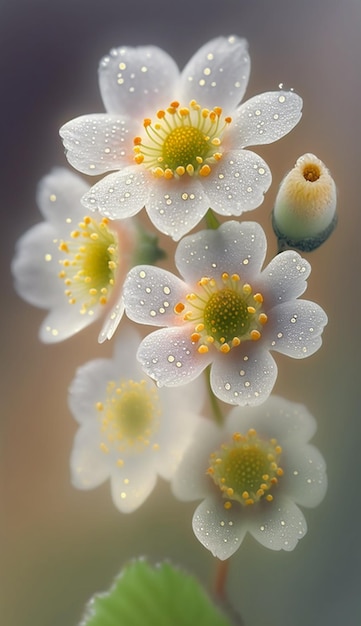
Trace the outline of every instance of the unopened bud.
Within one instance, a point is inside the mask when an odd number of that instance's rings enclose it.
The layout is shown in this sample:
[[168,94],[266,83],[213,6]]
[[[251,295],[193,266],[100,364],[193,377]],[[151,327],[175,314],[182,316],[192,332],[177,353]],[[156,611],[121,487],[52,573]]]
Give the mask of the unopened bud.
[[335,183],[324,163],[313,154],[308,153],[300,157],[291,171],[286,175],[281,184],[276,199],[272,219],[274,231],[277,237],[280,251],[288,247],[308,252],[317,248],[328,238],[336,226],[337,218],[336,209],[337,197]]

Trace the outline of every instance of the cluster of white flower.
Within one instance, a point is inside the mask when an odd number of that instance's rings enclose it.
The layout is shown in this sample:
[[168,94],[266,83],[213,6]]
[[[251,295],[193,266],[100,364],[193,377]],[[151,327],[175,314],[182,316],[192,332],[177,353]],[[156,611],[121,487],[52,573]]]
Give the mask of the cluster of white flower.
[[[45,220],[20,238],[12,267],[18,293],[28,302],[49,311],[39,331],[42,342],[58,342],[70,337],[105,314],[98,341],[112,338],[124,313],[135,323],[163,327],[141,338],[129,325],[117,332],[114,359],[98,359],[79,368],[69,391],[69,407],[79,425],[71,457],[72,484],[81,489],[93,488],[110,478],[113,501],[121,512],[135,511],[153,490],[158,474],[171,481],[173,492],[180,500],[202,500],[193,516],[193,530],[199,541],[221,560],[233,555],[248,530],[260,543],[274,550],[292,550],[306,531],[306,522],[298,506],[315,506],[322,500],[327,485],[324,461],[318,450],[308,443],[317,425],[305,407],[271,395],[278,373],[272,351],[300,359],[311,355],[319,348],[327,316],[319,305],[300,298],[307,286],[311,266],[295,249],[310,250],[324,242],[336,223],[336,196],[334,183],[323,163],[311,154],[302,157],[281,185],[272,219],[281,250],[265,267],[266,237],[259,223],[232,219],[260,206],[272,180],[268,164],[248,147],[274,142],[290,132],[301,118],[302,99],[291,90],[263,93],[240,104],[247,86],[250,64],[246,41],[235,36],[210,40],[192,57],[182,72],[165,52],[155,47],[116,48],[99,63],[99,82],[106,113],[86,115],[67,122],[60,130],[69,163],[85,175],[105,175],[90,188],[78,175],[57,167],[39,183],[38,204]],[[134,216],[144,207],[154,227],[178,242],[174,261],[181,278],[153,263],[160,257],[155,236],[146,232]],[[217,399],[234,406],[224,418]],[[207,229],[187,235],[205,217]],[[207,387],[202,373],[207,374],[212,402],[206,403]]]

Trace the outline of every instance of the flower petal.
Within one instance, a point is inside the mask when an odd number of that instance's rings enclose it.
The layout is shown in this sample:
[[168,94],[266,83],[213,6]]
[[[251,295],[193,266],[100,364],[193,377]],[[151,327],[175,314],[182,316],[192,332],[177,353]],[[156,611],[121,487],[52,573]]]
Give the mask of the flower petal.
[[150,468],[148,463],[146,463],[141,458],[137,464],[132,463],[130,468],[126,460],[124,468],[119,471],[115,471],[111,476],[111,486],[112,498],[115,505],[122,513],[129,513],[141,506],[153,490],[155,486],[157,478],[155,471]]
[[112,219],[123,219],[134,215],[139,212],[144,205],[148,197],[148,181],[145,173],[137,169],[133,165],[121,171],[110,174],[106,176],[92,187],[82,198],[82,202],[85,207],[93,211],[99,210],[101,214]]
[[224,107],[226,113],[231,112],[242,99],[247,86],[250,72],[250,60],[247,49],[247,40],[232,36],[227,38],[219,37],[210,41],[200,48],[190,60],[182,72],[181,76],[180,93],[183,101],[187,103],[194,99],[198,101],[202,107],[207,107],[211,109],[215,106]]
[[57,231],[57,236],[60,236],[65,226],[68,233],[69,231],[69,218],[76,224],[84,218],[84,209],[80,202],[81,198],[89,187],[81,177],[67,168],[53,168],[49,174],[40,180],[37,190],[37,202],[43,217],[51,223]]
[[99,85],[105,108],[109,113],[129,115],[138,118],[149,117],[159,109],[168,106],[170,101],[174,99],[174,86],[179,76],[179,70],[174,60],[165,52],[158,47],[148,46],[134,48],[126,46],[112,49],[109,54],[101,60],[99,67]]
[[169,181],[156,179],[152,186],[146,208],[149,217],[158,230],[170,236],[177,241],[197,224],[205,214],[209,207],[209,201],[204,191],[202,184],[196,179],[191,179],[186,175],[179,180],[173,180]]
[[85,314],[80,313],[79,309],[65,301],[64,305],[60,305],[50,311],[41,326],[39,333],[40,340],[46,343],[57,343],[65,340],[82,330],[95,321],[99,317],[103,310],[100,304]]
[[210,382],[213,392],[218,398],[230,404],[237,404],[243,406],[248,404],[254,406],[263,403],[271,393],[277,377],[277,367],[275,361],[268,351],[261,347],[256,347],[249,341],[236,348],[226,355],[219,354],[212,365]]
[[151,333],[142,341],[138,350],[137,357],[146,373],[151,377],[157,381],[158,385],[175,386],[186,384],[197,377],[207,366],[211,360],[209,353],[205,354],[199,354],[196,349],[189,336],[187,327],[177,328],[165,328]]
[[264,232],[260,225],[255,222],[245,222],[227,221],[216,230],[204,230],[184,238],[178,245],[175,256],[176,265],[180,273],[184,276],[187,283],[192,284],[197,283],[203,275],[217,279],[221,277],[224,272],[231,274],[236,273],[242,276],[242,280],[252,282],[252,278],[255,274],[260,272],[266,253],[266,240]]
[[133,137],[139,133],[139,126],[132,120],[126,117],[118,117],[114,115],[98,114],[86,115],[74,119],[62,126],[59,132],[66,150],[66,155],[70,164],[78,170],[88,175],[95,175],[119,169],[129,163],[133,156]]
[[287,447],[283,447],[285,452],[282,458],[282,467],[285,472],[281,479],[282,483],[282,492],[286,494],[290,498],[302,506],[311,507],[317,506],[324,498],[327,488],[326,464],[319,450],[312,445],[308,444],[303,446],[295,446],[291,449]]
[[327,316],[320,306],[310,301],[304,300],[294,300],[292,301],[283,303],[273,308],[269,313],[268,321],[264,328],[263,338],[271,349],[295,358],[304,358],[311,355],[317,351],[322,344],[322,340],[321,336],[323,329],[327,322]]
[[204,181],[204,188],[207,194],[211,208],[216,212],[222,215],[240,215],[244,212],[257,208],[264,201],[264,194],[268,189],[272,180],[271,172],[264,160],[256,154],[248,150],[234,150],[224,154],[218,165],[213,169],[211,175]]
[[78,368],[75,376],[69,388],[68,403],[74,417],[79,424],[87,424],[97,422],[98,418],[98,413],[96,407],[97,402],[102,402],[106,394],[108,382],[114,379],[113,363],[110,359],[95,359]]
[[291,551],[296,547],[297,543],[307,532],[307,526],[306,521],[301,511],[296,504],[287,498],[281,497],[277,495],[272,503],[265,503],[258,515],[254,517],[253,524],[249,526],[249,531],[258,542],[270,549]]
[[296,298],[303,294],[307,287],[307,279],[311,271],[311,267],[307,260],[302,258],[296,251],[288,250],[275,256],[264,270],[257,282],[257,288],[263,295],[267,302],[276,305],[291,299]]
[[123,293],[118,301],[112,308],[111,312],[107,316],[98,337],[98,343],[103,343],[106,339],[110,340],[113,336],[123,316],[124,312],[124,306]]
[[188,290],[184,282],[179,279],[170,272],[154,266],[142,265],[132,268],[128,274],[124,286],[124,299],[127,316],[134,321],[145,324],[158,326],[177,325],[178,318],[174,311],[174,307],[179,301],[184,299]]
[[256,96],[243,103],[239,108],[232,127],[233,145],[238,148],[263,144],[269,144],[281,138],[293,129],[300,119],[302,114],[302,99],[295,93],[291,91],[278,91],[276,92],[267,92]]
[[197,538],[213,555],[221,560],[229,558],[240,546],[245,536],[247,529],[244,517],[242,517],[240,509],[241,505],[234,503],[230,509],[226,510],[223,505],[225,501],[219,496],[208,496],[197,508],[194,514],[192,522],[193,530]]
[[75,436],[70,462],[72,482],[75,487],[81,489],[90,489],[98,486],[104,482],[109,476],[109,467],[104,454],[100,449],[99,440],[100,431],[98,423],[87,424],[87,426],[79,428]]

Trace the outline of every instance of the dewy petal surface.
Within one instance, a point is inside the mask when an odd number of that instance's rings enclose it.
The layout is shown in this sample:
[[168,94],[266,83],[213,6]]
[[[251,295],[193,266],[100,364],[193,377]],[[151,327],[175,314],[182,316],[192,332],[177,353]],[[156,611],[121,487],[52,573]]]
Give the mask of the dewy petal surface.
[[84,180],[76,174],[65,168],[56,167],[52,169],[49,174],[43,177],[40,181],[37,188],[37,204],[44,218],[58,230],[58,235],[63,232],[65,226],[68,233],[69,228],[69,224],[66,220],[71,219],[76,225],[84,216],[84,210],[80,203],[81,198],[88,188],[88,186]]
[[232,136],[234,146],[238,148],[262,144],[268,144],[280,139],[294,128],[301,118],[302,112],[302,99],[295,93],[291,91],[279,91],[275,92],[267,92],[256,96],[243,103],[239,108],[234,120]]
[[162,232],[170,236],[177,241],[184,235],[190,231],[202,219],[209,207],[209,200],[205,192],[204,187],[198,179],[191,179],[187,176],[186,182],[183,177],[179,180],[166,181],[160,180],[154,181],[151,187],[146,208],[149,217],[155,226]]
[[327,321],[327,316],[321,307],[315,303],[305,300],[295,300],[283,303],[273,308],[269,317],[269,321],[265,327],[264,332],[264,339],[268,344],[271,349],[298,359],[310,356],[318,350],[322,343],[321,333]]
[[207,366],[211,362],[212,358],[209,354],[199,354],[195,349],[191,341],[187,326],[180,328],[173,327],[161,329],[151,333],[143,339],[138,350],[137,357],[146,373],[151,377],[157,381],[159,385],[176,386],[185,384],[195,379]]
[[286,449],[285,467],[286,471],[282,479],[283,484],[282,489],[285,494],[301,506],[314,507],[318,505],[324,498],[327,488],[326,466],[323,457],[317,448],[309,444],[302,447],[295,447],[291,450]]
[[176,323],[177,319],[174,309],[175,304],[186,297],[187,289],[185,283],[168,271],[154,266],[143,265],[134,267],[128,274],[124,286],[124,297],[128,317],[134,321],[145,324],[159,326],[171,325]]
[[69,163],[78,170],[88,175],[96,175],[123,168],[132,161],[133,153],[133,139],[139,128],[137,122],[128,117],[100,114],[93,114],[79,117],[68,122],[61,128],[59,132],[66,150]]
[[153,113],[159,108],[174,98],[174,86],[179,77],[179,71],[175,61],[165,52],[156,46],[128,47],[113,48],[109,54],[102,59],[99,66],[99,83],[101,95],[106,109],[109,113],[128,115],[136,118],[149,117],[151,111]]
[[208,42],[197,51],[182,71],[180,89],[182,100],[186,102],[195,99],[204,107],[212,108],[216,106],[224,107],[225,111],[229,114],[243,98],[248,82],[250,71],[250,60],[247,49],[247,41],[234,36],[227,37],[219,37]]
[[94,185],[82,198],[82,202],[85,207],[93,211],[98,210],[103,215],[112,219],[121,219],[133,216],[141,210],[149,196],[147,173],[137,169],[133,166],[129,166],[121,171],[110,174]]
[[296,547],[297,543],[307,532],[307,524],[303,514],[296,504],[287,498],[278,495],[269,507],[267,502],[258,516],[253,521],[248,530],[257,541],[269,549],[291,551]]
[[236,150],[225,153],[220,162],[214,170],[214,174],[205,181],[204,186],[210,201],[210,205],[215,212],[224,215],[240,215],[244,212],[257,208],[263,202],[265,193],[268,189],[272,180],[270,169],[262,158],[250,150]]
[[307,260],[302,258],[296,251],[288,250],[279,254],[273,258],[257,280],[257,287],[262,293],[267,300],[275,305],[298,297],[303,294],[307,287],[306,281],[309,276],[311,271],[311,267]]
[[175,256],[175,260],[178,270],[190,285],[198,282],[202,276],[221,278],[223,271],[230,274],[237,273],[242,276],[242,280],[251,282],[253,275],[260,271],[266,254],[266,240],[264,232],[260,225],[255,222],[245,222],[227,221],[216,230],[204,230],[184,238],[178,245]]
[[244,405],[248,404],[253,406],[263,403],[272,391],[277,377],[277,365],[269,352],[261,347],[250,346],[250,342],[246,342],[246,347],[240,346],[234,350],[234,354],[219,354],[212,364],[210,380],[213,393],[220,399],[230,404]]
[[197,538],[205,547],[211,551],[213,555],[221,560],[229,558],[239,547],[243,540],[247,530],[245,521],[240,513],[239,509],[241,505],[236,504],[231,509],[227,510],[223,507],[224,501],[221,497],[214,496],[210,496],[201,502],[195,511],[192,522],[193,530]]
[[79,309],[70,306],[66,300],[65,303],[51,310],[47,316],[43,321],[39,333],[40,339],[45,343],[53,343],[63,341],[85,328],[96,320],[100,316],[101,312],[100,307],[94,307],[94,315],[85,314],[81,314]]
[[157,475],[155,471],[150,471],[145,463],[142,467],[141,459],[137,469],[133,468],[134,472],[130,472],[126,473],[128,483],[123,481],[125,474],[123,471],[118,473],[112,473],[111,478],[111,489],[113,501],[116,507],[123,513],[130,513],[140,506],[147,498],[154,488],[157,480]]

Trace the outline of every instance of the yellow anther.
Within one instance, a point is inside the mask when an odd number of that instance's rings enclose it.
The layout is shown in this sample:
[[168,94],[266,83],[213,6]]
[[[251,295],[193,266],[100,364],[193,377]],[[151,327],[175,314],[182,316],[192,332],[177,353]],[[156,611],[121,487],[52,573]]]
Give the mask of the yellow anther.
[[226,501],[224,504],[224,508],[227,510],[231,509],[232,507],[232,503],[230,501]]
[[124,460],[122,459],[117,459],[117,466],[119,467],[123,467],[124,465]]
[[254,499],[250,498],[249,497],[246,501],[245,499],[245,503],[247,506],[255,504],[254,503]]
[[255,429],[251,428],[248,431],[248,435],[251,437],[256,437],[257,435],[257,431]]
[[248,306],[247,309],[248,313],[253,314],[257,311],[256,310],[253,306]]
[[223,281],[227,281],[229,278],[229,274],[227,272],[223,272],[225,273],[222,273],[222,279]]
[[164,171],[164,175],[165,179],[172,179],[174,175],[172,170],[170,168],[166,168]]
[[273,500],[273,496],[270,494],[269,494],[265,497],[268,502],[274,501]]
[[98,240],[99,238],[99,237],[98,233],[94,233],[96,232],[90,234],[90,238],[94,241]]
[[202,332],[204,329],[204,324],[202,323],[196,325],[195,330],[198,332]]
[[237,274],[235,273],[231,275],[231,280],[235,282],[239,282],[240,280],[240,276]]
[[170,106],[176,109],[180,106],[180,103],[178,101],[174,101],[170,103]]
[[221,116],[222,112],[222,108],[218,106],[217,106],[213,108],[213,110],[219,118]]
[[201,113],[202,117],[206,118],[208,117],[210,112],[209,109],[205,108],[203,109],[202,109]]
[[244,491],[242,494],[242,498],[245,500],[247,500],[249,498],[249,494],[248,491]]
[[201,156],[196,156],[196,159],[197,163],[202,164],[204,160]]
[[100,448],[102,452],[107,453],[109,453],[109,449],[107,445],[103,442],[100,443]]
[[216,137],[211,141],[212,145],[216,146],[220,146],[221,144],[221,140],[217,137]]
[[75,238],[79,237],[80,233],[78,230],[75,230],[71,232],[70,236],[75,239]]
[[207,343],[213,344],[214,342],[214,337],[210,336],[207,336],[205,340],[206,340]]
[[234,432],[236,433],[233,433],[232,438],[234,441],[238,442],[242,440],[243,438],[242,434],[238,432]]
[[256,495],[259,497],[262,497],[264,494],[264,489],[260,488],[256,491]]
[[258,317],[259,322],[263,325],[268,322],[268,316],[264,313],[260,313]]
[[227,497],[232,497],[234,494],[234,489],[230,487],[228,488],[226,488],[226,494],[229,496]]
[[202,336],[198,333],[193,333],[191,336],[191,341],[194,342],[198,342],[201,337]]
[[96,296],[97,294],[97,290],[96,288],[93,288],[89,289],[89,294],[92,296]]
[[276,472],[278,476],[283,476],[284,474],[284,472],[282,468],[278,467],[278,470],[277,468]]
[[59,250],[64,252],[68,253],[69,251],[68,245],[64,242],[61,242],[59,246]]
[[152,170],[154,176],[158,178],[162,178],[164,175],[164,171],[161,167],[157,167]]
[[144,156],[142,154],[138,154],[134,157],[134,161],[138,164],[139,164],[143,163],[144,159]]
[[236,347],[240,345],[241,344],[241,340],[237,337],[234,337],[232,340],[231,345],[232,343],[232,347]]
[[225,122],[228,124],[232,123],[232,117],[228,116],[225,118]]
[[253,297],[255,301],[261,304],[263,303],[263,297],[261,293],[255,293]]
[[179,166],[175,169],[177,175],[182,176],[184,175],[186,170],[185,169],[183,166]]
[[179,114],[183,117],[189,116],[190,112],[188,108],[187,107],[183,107],[179,109]]
[[174,311],[177,315],[178,314],[182,313],[185,308],[185,305],[183,303],[179,302],[174,306]]
[[243,286],[243,291],[245,295],[250,295],[252,291],[252,288],[250,284],[246,283]]
[[187,170],[188,175],[193,176],[194,174],[194,168],[192,164],[188,164],[186,167],[186,172]]
[[197,348],[197,349],[200,354],[204,354],[208,353],[209,350],[207,346],[206,345],[202,345]]
[[229,343],[225,343],[220,346],[220,351],[225,354],[229,352],[231,349],[229,345],[227,344]]
[[210,166],[207,164],[205,164],[200,168],[199,173],[201,176],[206,177],[210,174],[211,170]]
[[258,341],[261,337],[261,333],[257,330],[252,330],[250,334],[252,340],[254,341]]
[[115,262],[113,261],[109,261],[108,264],[109,269],[113,270],[116,269],[117,266]]
[[138,136],[133,139],[133,142],[136,147],[137,146],[141,145],[142,141],[142,138]]
[[223,156],[222,153],[218,152],[217,152],[213,154],[213,158],[217,161],[221,160],[222,156]]

